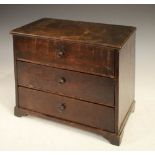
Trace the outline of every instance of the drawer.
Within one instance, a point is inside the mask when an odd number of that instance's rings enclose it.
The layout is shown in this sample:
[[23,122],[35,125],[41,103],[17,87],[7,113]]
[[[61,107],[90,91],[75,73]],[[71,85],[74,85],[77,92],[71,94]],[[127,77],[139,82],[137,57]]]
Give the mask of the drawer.
[[54,93],[61,95],[68,96],[73,98],[77,98],[79,99],[97,103],[109,106],[114,106],[114,79],[98,76],[77,72],[61,69],[54,68],[36,64],[18,61],[17,63],[18,77],[18,85],[27,87],[37,89]]
[[100,75],[111,77],[114,77],[114,53],[111,48],[105,47],[99,47],[82,43],[72,43],[68,41],[54,40],[49,40],[45,39],[28,37],[18,36],[14,36],[14,49],[18,60],[23,60],[37,63],[55,67],[83,72]]
[[60,96],[31,89],[20,87],[19,88],[19,106],[22,108],[41,113],[47,115],[68,120],[73,122],[82,124],[96,128],[101,129],[112,132],[114,132],[114,108],[111,108],[95,104],[82,101]]

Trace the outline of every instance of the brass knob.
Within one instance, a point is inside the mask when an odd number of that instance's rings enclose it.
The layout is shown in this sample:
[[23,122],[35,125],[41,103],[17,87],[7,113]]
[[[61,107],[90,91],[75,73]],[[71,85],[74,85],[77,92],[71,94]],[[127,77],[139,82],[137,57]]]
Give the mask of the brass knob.
[[61,103],[58,107],[58,111],[61,112],[63,112],[66,108],[65,104],[63,103]]
[[67,80],[63,77],[62,77],[58,80],[59,84],[64,84],[66,81]]

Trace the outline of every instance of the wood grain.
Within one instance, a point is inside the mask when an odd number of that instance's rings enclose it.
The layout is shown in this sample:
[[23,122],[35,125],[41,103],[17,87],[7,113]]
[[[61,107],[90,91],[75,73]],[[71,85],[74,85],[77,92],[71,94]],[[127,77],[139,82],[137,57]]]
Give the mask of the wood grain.
[[17,65],[18,67],[18,85],[19,85],[40,90],[47,91],[61,95],[67,96],[96,103],[99,104],[110,106],[114,107],[114,87],[115,87],[113,79],[102,77],[86,74],[71,71],[54,68],[35,64],[18,61]]
[[47,18],[43,18],[19,28],[13,30],[13,31],[10,32],[15,35],[15,34],[19,35],[34,36],[45,38],[51,38],[55,40],[56,39],[67,40],[76,42],[80,42],[92,44],[95,44],[104,46],[108,46],[116,48],[121,48],[124,44],[124,43],[135,30],[135,27],[127,26],[115,25],[98,23],[84,22],[67,20],[51,19]]
[[[23,108],[42,113],[44,114],[61,118],[75,122],[84,124],[101,129],[108,130],[106,131],[114,132],[114,109],[112,108],[102,106],[77,100],[52,94],[25,88],[19,87],[19,107]],[[61,108],[62,104],[64,105],[64,109],[62,111]]]
[[19,117],[29,115],[33,115],[53,120],[87,130],[100,134],[115,145],[120,145],[125,126],[128,119],[135,106],[135,53],[135,27],[95,23],[44,18],[16,29],[10,32],[13,34],[14,54],[15,79],[16,93],[16,105],[14,110],[14,114]]
[[[27,61],[54,67],[72,70],[94,74],[111,77],[114,77],[114,57],[113,50],[109,48],[103,47],[104,48],[99,47],[82,44],[68,42],[64,41],[60,41],[41,39],[28,37],[14,36],[14,45],[17,58],[19,60]],[[63,52],[61,56],[60,55],[61,52]]]
[[119,93],[118,91],[119,96],[118,99],[119,99],[118,103],[119,101],[118,110],[119,108],[118,123],[118,128],[120,128],[122,123],[123,123],[125,116],[126,116],[131,105],[134,102],[135,98],[135,34],[133,34],[128,41],[120,51],[119,54]]

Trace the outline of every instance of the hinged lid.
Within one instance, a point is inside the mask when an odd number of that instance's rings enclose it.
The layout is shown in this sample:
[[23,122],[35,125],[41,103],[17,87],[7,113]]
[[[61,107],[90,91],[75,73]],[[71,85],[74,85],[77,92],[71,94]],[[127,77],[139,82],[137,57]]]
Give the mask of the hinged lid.
[[136,29],[135,27],[127,26],[114,25],[97,23],[83,22],[67,20],[53,19],[47,18],[43,18],[39,20],[18,28],[11,31],[12,34],[21,35],[31,36],[38,37],[42,37],[50,39],[57,39],[75,41],[93,44],[104,46],[108,46],[116,48],[121,48],[125,43],[130,36],[135,30]]

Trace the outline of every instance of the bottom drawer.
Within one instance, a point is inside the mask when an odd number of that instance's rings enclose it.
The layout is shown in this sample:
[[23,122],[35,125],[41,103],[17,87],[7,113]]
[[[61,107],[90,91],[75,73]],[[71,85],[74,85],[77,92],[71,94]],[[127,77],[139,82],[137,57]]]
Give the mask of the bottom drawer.
[[114,132],[114,108],[112,108],[100,105],[82,101],[74,99],[53,94],[35,90],[22,87],[18,87],[19,93],[19,106],[22,108],[30,110],[44,114],[71,121],[73,122],[82,124],[100,129],[106,130],[107,131]]

